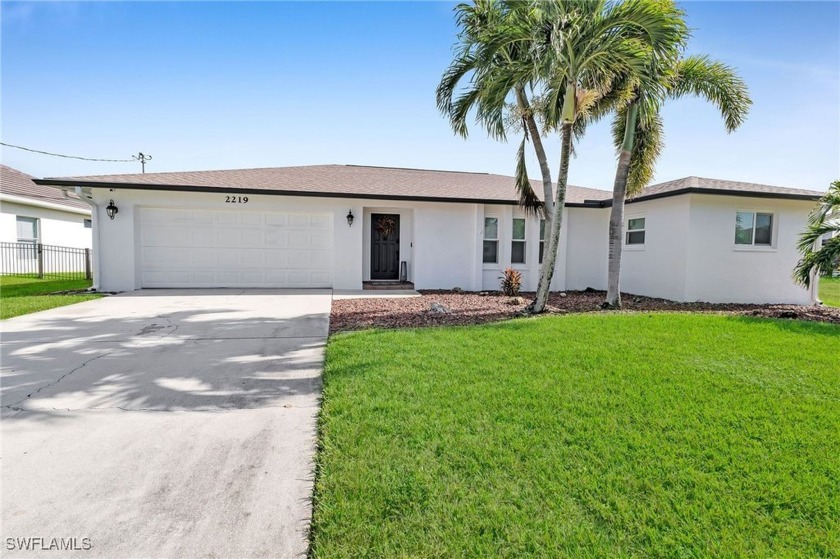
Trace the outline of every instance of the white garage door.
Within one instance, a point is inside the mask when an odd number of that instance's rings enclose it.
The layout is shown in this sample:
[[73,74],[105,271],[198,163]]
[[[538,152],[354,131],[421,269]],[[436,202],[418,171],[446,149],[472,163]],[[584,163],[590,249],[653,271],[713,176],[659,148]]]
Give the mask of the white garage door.
[[314,214],[267,212],[198,210],[176,208],[139,208],[141,283],[143,287],[332,287],[333,214]]

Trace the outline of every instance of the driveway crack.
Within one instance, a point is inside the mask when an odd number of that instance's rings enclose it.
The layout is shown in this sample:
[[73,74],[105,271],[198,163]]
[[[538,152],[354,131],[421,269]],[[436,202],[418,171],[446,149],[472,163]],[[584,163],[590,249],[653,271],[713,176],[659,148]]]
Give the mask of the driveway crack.
[[56,385],[69,376],[93,362],[97,360],[110,355],[116,351],[118,351],[115,349],[84,361],[81,365],[62,375],[53,381],[39,388],[18,401],[4,406],[3,407],[18,411],[23,411],[22,408],[15,407],[23,402],[38,394],[42,391]]

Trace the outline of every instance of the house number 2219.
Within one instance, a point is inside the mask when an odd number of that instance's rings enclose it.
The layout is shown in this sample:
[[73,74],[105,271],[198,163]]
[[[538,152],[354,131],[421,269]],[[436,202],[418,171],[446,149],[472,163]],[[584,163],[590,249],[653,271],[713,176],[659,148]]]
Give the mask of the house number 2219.
[[246,196],[225,196],[225,202],[228,203],[247,203],[250,199]]

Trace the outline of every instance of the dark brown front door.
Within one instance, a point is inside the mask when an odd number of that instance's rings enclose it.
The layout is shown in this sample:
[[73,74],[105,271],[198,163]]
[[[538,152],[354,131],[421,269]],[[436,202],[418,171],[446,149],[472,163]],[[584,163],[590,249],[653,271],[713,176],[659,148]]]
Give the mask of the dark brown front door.
[[399,214],[371,214],[371,280],[399,279],[399,254],[400,218]]

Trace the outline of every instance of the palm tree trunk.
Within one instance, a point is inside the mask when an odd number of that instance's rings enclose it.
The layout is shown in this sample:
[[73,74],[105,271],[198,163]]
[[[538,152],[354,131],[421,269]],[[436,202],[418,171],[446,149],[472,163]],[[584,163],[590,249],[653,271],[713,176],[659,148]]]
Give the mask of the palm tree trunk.
[[528,306],[528,312],[535,314],[544,312],[547,302],[557,258],[564,206],[566,197],[570,152],[571,154],[572,122],[564,122],[562,126],[560,165],[557,184],[556,199],[552,209],[553,220],[551,220],[550,233],[543,260],[537,292],[534,301]]
[[535,151],[540,168],[543,187],[544,191],[543,195],[544,209],[544,213],[547,225],[550,221],[550,213],[553,208],[553,187],[550,169],[538,126],[535,119],[525,92],[523,88],[517,88],[516,93],[519,106],[523,113],[523,117]]
[[623,243],[624,204],[631,152],[622,150],[619,157],[618,167],[616,172],[609,225],[608,287],[606,298],[602,308],[621,308],[620,283],[620,271]]
[[632,152],[638,111],[638,101],[634,101],[628,109],[626,118],[624,139],[619,157],[617,170],[615,178],[609,227],[608,286],[606,299],[601,308],[621,308],[620,283],[620,272],[623,244],[624,209],[631,156]]
[[[546,226],[544,231],[551,232],[554,214],[554,195],[549,164],[538,126],[526,94],[523,88],[517,88],[516,93],[518,103],[522,112],[526,128],[531,138],[534,149],[540,168],[543,187],[543,214]],[[545,241],[543,252],[544,263],[547,255],[556,253],[553,235]],[[543,291],[544,273],[544,267],[540,271],[537,292]],[[548,281],[550,286],[551,279],[549,275]],[[546,295],[549,290],[545,289]]]

